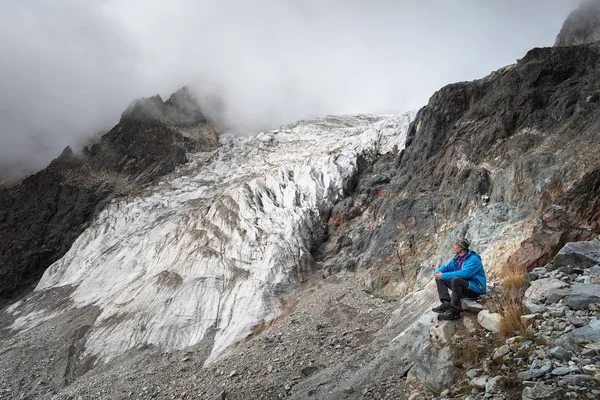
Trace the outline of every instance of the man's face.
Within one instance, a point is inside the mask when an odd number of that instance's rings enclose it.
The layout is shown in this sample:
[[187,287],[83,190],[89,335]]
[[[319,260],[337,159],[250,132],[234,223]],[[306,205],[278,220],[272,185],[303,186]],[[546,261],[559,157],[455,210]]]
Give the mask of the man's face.
[[462,248],[458,246],[455,243],[452,247],[454,254],[460,254],[460,253],[462,250]]

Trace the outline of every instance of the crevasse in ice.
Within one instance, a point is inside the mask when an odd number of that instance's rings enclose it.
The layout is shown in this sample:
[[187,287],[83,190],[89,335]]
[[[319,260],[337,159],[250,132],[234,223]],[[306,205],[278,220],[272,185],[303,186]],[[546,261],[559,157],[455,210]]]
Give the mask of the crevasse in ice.
[[[74,289],[67,307],[99,306],[101,312],[90,332],[85,345],[85,353],[107,361],[129,349],[152,344],[165,351],[182,349],[197,343],[212,329],[216,329],[210,361],[222,355],[230,345],[247,336],[256,325],[277,316],[282,299],[316,270],[310,249],[322,239],[327,215],[332,206],[347,194],[347,186],[356,172],[358,155],[367,152],[383,153],[403,147],[408,126],[415,112],[393,116],[337,116],[303,121],[252,137],[223,139],[220,147],[212,153],[192,154],[190,163],[143,194],[117,200],[108,205],[76,241],[64,257],[49,267],[36,288],[37,292],[68,285]],[[44,303],[17,312],[18,304],[11,308],[17,317],[12,328],[25,329],[53,316],[56,311],[44,310]]]

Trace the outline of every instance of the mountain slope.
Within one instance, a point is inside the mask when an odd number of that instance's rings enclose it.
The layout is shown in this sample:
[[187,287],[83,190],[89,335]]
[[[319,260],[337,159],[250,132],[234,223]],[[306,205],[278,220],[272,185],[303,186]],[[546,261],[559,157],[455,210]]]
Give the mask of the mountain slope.
[[[226,141],[219,149],[194,154],[190,163],[144,190],[109,204],[74,243],[70,251],[47,270],[34,293],[4,310],[0,320],[2,342],[0,367],[7,372],[0,382],[11,393],[61,398],[180,397],[277,398],[340,399],[408,395],[411,384],[425,385],[436,393],[453,384],[455,363],[448,345],[454,324],[434,324],[428,310],[436,300],[431,271],[450,257],[449,248],[457,236],[467,235],[484,261],[491,282],[503,267],[533,268],[548,263],[564,243],[598,237],[600,226],[600,51],[584,37],[583,43],[530,50],[522,59],[479,80],[448,85],[437,92],[415,117],[330,117],[297,123],[247,139]],[[133,108],[135,115],[154,116],[155,99],[147,107]],[[590,363],[597,361],[597,348],[589,349]],[[28,358],[44,360],[40,369]],[[568,280],[586,278],[572,273]],[[49,378],[40,385],[41,373]],[[573,19],[562,30],[569,32]]]
[[14,298],[39,279],[46,268],[65,254],[75,240],[89,225],[94,218],[113,197],[127,195],[136,191],[156,178],[174,170],[176,166],[186,162],[186,152],[215,149],[219,137],[213,125],[203,117],[198,105],[187,88],[183,88],[164,103],[159,97],[138,100],[124,113],[119,124],[89,148],[85,147],[82,155],[76,155],[69,147],[45,169],[23,180],[19,185],[0,189],[0,299]]
[[[310,252],[323,240],[323,228],[333,204],[345,196],[354,179],[359,157],[369,157],[402,146],[411,114],[405,116],[385,117],[362,116],[332,117],[302,122],[246,139],[233,139],[212,152],[194,153],[191,163],[143,195],[113,202],[104,209],[61,259],[48,268],[30,299],[13,304],[7,311],[16,318],[8,329],[30,329],[73,308],[98,307],[101,313],[86,334],[84,358],[109,360],[128,350],[150,345],[166,351],[178,350],[197,344],[215,328],[210,362],[232,344],[248,336],[254,327],[275,317],[285,296],[318,269]],[[64,287],[68,295],[48,307],[43,294]]]
[[600,68],[598,47],[586,46],[533,49],[519,63],[504,68],[481,80],[450,85],[435,93],[427,106],[420,110],[408,133],[406,148],[396,159],[383,158],[362,173],[353,196],[335,206],[328,230],[331,240],[321,248],[325,266],[335,272],[341,268],[366,269],[367,281],[374,289],[389,294],[398,294],[407,289],[406,278],[428,280],[433,267],[444,261],[444,252],[457,236],[468,235],[492,272],[507,263],[531,268],[543,265],[568,241],[590,239],[600,233],[600,191],[598,187],[600,114]]

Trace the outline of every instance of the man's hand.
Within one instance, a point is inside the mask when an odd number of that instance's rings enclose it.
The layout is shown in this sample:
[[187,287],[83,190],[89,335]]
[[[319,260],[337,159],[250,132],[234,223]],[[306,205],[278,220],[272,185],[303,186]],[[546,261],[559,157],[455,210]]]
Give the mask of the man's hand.
[[442,273],[440,272],[438,272],[434,274],[435,279],[437,280],[441,280],[442,278]]

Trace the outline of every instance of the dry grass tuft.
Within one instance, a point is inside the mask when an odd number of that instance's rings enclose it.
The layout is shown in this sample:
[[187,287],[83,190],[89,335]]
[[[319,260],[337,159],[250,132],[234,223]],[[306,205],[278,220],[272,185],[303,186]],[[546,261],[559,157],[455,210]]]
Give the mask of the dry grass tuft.
[[497,305],[499,310],[502,315],[502,319],[500,323],[500,333],[503,340],[518,333],[522,329],[520,318],[525,312],[522,303],[523,296],[529,284],[526,270],[524,267],[518,268],[512,268],[506,265],[501,270],[500,278],[502,282],[501,291],[497,299],[498,303]]
[[527,274],[526,268],[524,267],[513,268],[506,265],[501,269],[500,277],[502,284],[502,288],[506,295],[515,295],[519,297],[519,300],[522,300],[523,295],[529,284],[529,280]]
[[535,341],[536,338],[532,329],[531,328],[527,328],[523,327],[522,326],[520,336],[522,336],[523,340],[530,340]]
[[511,302],[511,303],[505,305],[501,305],[502,313],[502,318],[499,326],[501,337],[504,339],[508,338],[512,336],[517,332],[520,331],[521,325],[520,318],[524,311],[521,305],[515,304]]
[[473,366],[479,365],[489,354],[491,347],[489,343],[475,342],[468,340],[464,340],[457,342],[453,348],[453,360],[456,366],[461,366],[466,369]]
[[505,288],[512,291],[520,292],[522,288],[526,288],[529,284],[529,280],[526,273],[518,274],[520,273],[511,274],[506,276],[507,277],[502,278],[502,283]]

